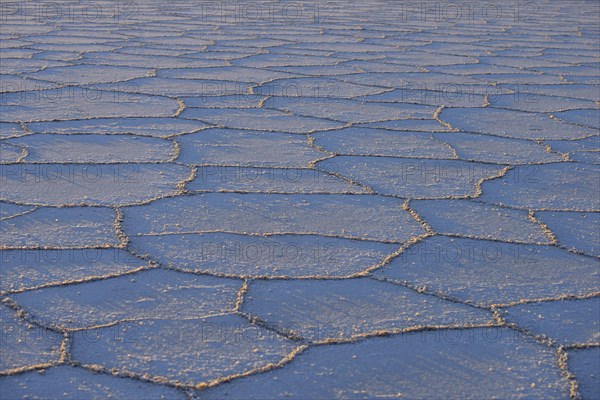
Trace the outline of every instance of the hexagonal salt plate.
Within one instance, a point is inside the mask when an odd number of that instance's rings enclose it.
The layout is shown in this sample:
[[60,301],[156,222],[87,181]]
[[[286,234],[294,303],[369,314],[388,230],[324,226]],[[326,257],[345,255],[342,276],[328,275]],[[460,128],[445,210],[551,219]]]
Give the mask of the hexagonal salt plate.
[[[30,367],[55,361],[57,362],[59,358],[60,345],[63,339],[62,335],[56,332],[44,329],[26,322],[18,317],[15,311],[0,303],[0,331],[2,339],[2,344],[0,347],[0,372],[26,367]],[[4,386],[1,391],[4,393]]]
[[594,399],[600,397],[600,347],[592,347],[594,348],[576,349],[568,351],[568,368],[575,376],[578,386],[579,394],[586,399]]
[[27,155],[24,160],[28,162],[55,163],[121,163],[166,162],[173,158],[176,154],[175,144],[171,141],[146,137],[139,137],[131,135],[81,134],[73,135],[51,134],[33,134],[21,138],[9,139],[4,142],[21,146],[26,149]]
[[[110,92],[115,91],[121,92],[121,97],[134,99],[141,98],[158,96],[181,97],[206,96],[242,95],[248,92],[249,84],[234,82],[215,80],[193,79],[175,79],[155,77],[136,78],[127,82],[90,85],[88,90],[97,90]],[[133,116],[136,114],[129,114]]]
[[553,113],[554,116],[563,121],[580,125],[592,127],[600,130],[600,110],[592,108],[593,109],[575,110],[571,110]]
[[533,209],[544,209],[566,211],[600,211],[600,185],[598,185],[598,177],[600,173],[600,165],[594,165],[579,163],[555,163],[555,164],[520,166],[510,170],[502,177],[482,184],[482,191],[481,200],[491,203]]
[[584,128],[554,120],[544,114],[488,108],[449,108],[442,111],[440,119],[463,131],[487,134],[492,134],[500,136],[524,139],[573,139],[585,137],[592,133],[590,128]]
[[438,160],[386,157],[337,156],[317,163],[317,168],[342,175],[371,188],[377,193],[393,195],[409,198],[430,198],[463,197],[476,195],[479,183],[483,180],[494,177],[502,172],[503,167],[499,166],[454,160]]
[[328,173],[308,168],[293,168],[265,167],[261,168],[228,166],[198,166],[194,179],[185,186],[186,190],[197,192],[221,192],[288,193],[343,193],[348,194],[352,193],[361,194],[367,193],[367,189]]
[[169,69],[164,69],[157,71],[157,76],[164,78],[191,79],[204,79],[237,82],[242,82],[259,84],[263,82],[267,82],[275,79],[290,78],[295,76],[294,74],[253,68],[230,66],[228,67],[185,68]]
[[164,164],[126,163],[124,164],[21,164],[5,165],[0,167],[0,182],[3,186],[0,199],[25,204],[59,206],[98,205],[112,206],[138,203],[174,194],[179,191],[178,184],[190,176],[190,168],[180,165]]
[[488,306],[495,304],[513,304],[525,300],[529,300],[588,295],[597,291],[600,277],[597,260],[590,257],[580,256],[552,246],[526,245],[479,240],[432,237],[412,246],[382,269],[375,272],[375,275],[422,290],[474,304]]
[[[600,297],[586,299],[554,301],[517,305],[504,309],[506,322],[513,323],[534,333],[545,336],[562,345],[600,345],[600,322],[598,318],[600,314]],[[598,288],[600,288],[600,278],[592,275],[591,280],[596,282]]]
[[64,84],[75,84],[79,85],[125,81],[136,78],[147,76],[151,70],[144,68],[132,68],[120,66],[119,67],[98,65],[75,65],[63,67],[51,67],[28,75],[31,77]]
[[600,164],[600,135],[594,135],[578,140],[563,140],[545,141],[552,149],[554,151],[569,155],[568,156],[569,160],[589,163]]
[[290,97],[305,97],[328,98],[350,98],[385,93],[388,89],[379,87],[364,85],[359,85],[334,79],[321,77],[300,77],[302,78],[280,79],[273,80],[253,89],[253,92],[263,95]]
[[30,212],[36,209],[36,207],[9,203],[3,202],[0,201],[0,221],[10,219]]
[[96,207],[69,207],[67,208],[39,208],[25,214],[6,220],[0,221],[0,239],[1,247],[5,249],[18,248],[39,248],[44,247],[53,248],[92,247],[113,247],[121,244],[114,226],[117,216],[113,209]]
[[188,399],[184,392],[171,387],[153,384],[127,378],[93,372],[89,370],[66,365],[48,368],[40,371],[33,371],[18,375],[0,377],[1,394],[7,399],[61,399],[65,400],[104,399],[113,398],[117,399],[148,400],[184,400]]
[[176,141],[180,144],[181,149],[178,161],[191,165],[220,165],[266,167],[306,167],[310,162],[328,155],[309,146],[305,136],[276,132],[267,132],[245,131],[222,129],[210,129],[193,134],[177,137]]
[[429,133],[421,132],[397,132],[381,129],[359,128],[347,128],[333,131],[317,132],[311,135],[316,145],[326,150],[337,154],[350,155],[361,155],[428,158],[453,158],[454,154],[451,148],[442,142],[431,138]]
[[3,140],[0,144],[0,164],[10,163],[14,163],[19,161],[26,155],[26,151],[22,147]]
[[477,309],[466,305],[443,300],[426,294],[420,294],[413,290],[386,282],[379,282],[368,278],[352,279],[351,280],[283,281],[273,280],[250,282],[241,310],[266,321],[270,325],[312,341],[322,341],[332,339],[345,339],[385,331],[391,332],[413,327],[465,326],[492,322],[491,314],[485,310]]
[[129,245],[137,254],[144,254],[162,265],[187,271],[242,277],[320,277],[344,277],[358,273],[382,263],[384,259],[399,249],[397,244],[378,243],[370,241],[323,237],[314,235],[287,235],[255,236],[221,233],[205,233],[203,234],[177,234],[132,236]]
[[261,108],[257,109],[221,108],[187,108],[181,114],[181,118],[201,121],[231,129],[244,129],[253,130],[276,131],[295,133],[308,133],[320,130],[337,129],[346,125],[342,122],[332,121],[311,116],[301,116],[277,110]]
[[530,93],[516,93],[512,94],[508,94],[489,96],[490,106],[495,107],[522,111],[535,112],[557,112],[561,111],[585,108],[593,108],[595,105],[594,101],[577,99],[567,97],[549,96],[538,95]]
[[149,234],[172,233],[200,233],[215,232],[267,234],[315,234],[327,236],[380,241],[405,242],[411,238],[423,234],[425,230],[402,207],[402,200],[378,196],[362,195],[332,195],[326,194],[304,195],[212,193],[158,200],[144,206],[125,208],[123,227],[126,232],[132,235],[143,233]]
[[14,295],[14,300],[28,311],[37,320],[63,328],[80,329],[109,324],[125,320],[172,318],[180,319],[197,318],[234,310],[237,293],[242,285],[240,281],[214,277],[189,274],[159,269],[123,276],[76,284],[39,289]]
[[[199,393],[202,399],[248,399],[285,398],[296,399],[319,398],[346,398],[351,399],[384,397],[431,398],[461,398],[470,399],[493,398],[499,395],[518,398],[564,398],[569,396],[569,383],[561,375],[554,350],[537,343],[532,339],[505,328],[485,328],[462,330],[441,330],[430,332],[417,332],[365,340],[354,343],[313,347],[297,356],[289,365],[272,371],[235,380]],[[482,374],[493,374],[494,379],[482,379]]]
[[21,249],[17,250],[0,250],[0,290],[5,291],[23,290],[43,286],[70,283],[134,271],[148,265],[147,261],[143,261],[120,249],[80,249],[46,250]]
[[210,126],[199,121],[193,121],[174,118],[139,118],[132,117],[128,118],[101,118],[67,121],[53,121],[27,124],[33,132],[42,133],[83,133],[94,134],[98,133],[107,134],[133,134],[142,136],[163,137],[194,132]]
[[404,104],[401,108],[394,104],[386,103],[363,102],[355,100],[323,98],[303,98],[281,97],[273,97],[265,102],[265,107],[274,108],[298,115],[309,116],[317,118],[323,118],[350,123],[363,123],[416,118],[432,118],[437,107],[424,105]]
[[449,145],[456,150],[459,159],[504,164],[525,164],[564,161],[559,154],[549,152],[544,146],[533,141],[507,138],[485,135],[456,132],[449,133],[439,133],[433,134],[434,138]]
[[537,212],[535,215],[541,222],[547,225],[557,239],[559,244],[573,250],[596,256],[600,256],[600,232],[598,229],[600,226],[600,213],[570,212],[552,211],[546,212]]
[[550,239],[544,233],[541,226],[529,219],[526,211],[503,208],[468,200],[418,200],[410,202],[410,207],[416,211],[426,223],[430,225],[435,232],[443,234],[456,235],[475,238],[530,243],[550,243]]
[[117,83],[103,90],[96,90],[79,87],[66,87],[58,89],[3,94],[1,101],[3,112],[3,120],[7,122],[30,122],[84,119],[104,117],[166,117],[173,116],[181,105],[174,99],[161,96],[152,96],[128,92],[124,83]]
[[197,385],[267,367],[279,362],[297,347],[295,343],[270,331],[248,323],[247,319],[230,314],[206,318],[187,320],[148,320],[123,323],[110,327],[74,333],[72,354],[74,359],[85,365],[90,364],[152,377],[158,377],[190,385]]

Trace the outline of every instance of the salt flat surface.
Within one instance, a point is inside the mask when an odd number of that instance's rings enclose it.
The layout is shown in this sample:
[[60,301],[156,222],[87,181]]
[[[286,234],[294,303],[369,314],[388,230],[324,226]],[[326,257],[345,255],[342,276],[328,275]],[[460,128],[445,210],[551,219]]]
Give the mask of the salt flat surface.
[[600,6],[593,1],[465,3],[382,1],[289,2],[283,1],[195,2],[191,1],[115,2],[100,0],[90,4],[74,2],[8,2],[2,4],[0,96],[0,399],[205,399],[492,398],[597,399],[600,395],[600,29]]

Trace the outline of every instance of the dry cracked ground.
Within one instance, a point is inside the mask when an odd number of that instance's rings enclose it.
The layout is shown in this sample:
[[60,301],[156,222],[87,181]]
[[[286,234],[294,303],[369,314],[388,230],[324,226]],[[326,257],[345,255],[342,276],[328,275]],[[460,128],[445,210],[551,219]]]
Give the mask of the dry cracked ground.
[[366,1],[362,2],[200,2],[174,1],[2,3],[1,55],[0,276],[0,398],[5,399],[163,399],[536,398],[543,399],[600,399],[600,19],[598,3],[568,1],[511,3]]

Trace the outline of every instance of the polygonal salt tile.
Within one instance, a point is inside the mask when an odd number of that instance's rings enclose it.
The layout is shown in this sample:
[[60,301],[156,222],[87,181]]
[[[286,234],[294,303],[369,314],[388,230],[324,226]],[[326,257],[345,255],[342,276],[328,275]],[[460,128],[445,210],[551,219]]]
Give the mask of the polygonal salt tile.
[[[389,398],[403,397],[419,399],[444,398],[479,399],[501,396],[519,398],[566,398],[569,394],[569,382],[561,375],[554,350],[539,344],[532,339],[505,328],[482,328],[466,330],[442,330],[430,332],[416,332],[364,340],[354,343],[313,347],[298,355],[289,365],[269,372],[234,380],[199,393],[202,399],[250,399],[285,398],[295,399],[320,398],[334,398],[355,399],[384,397]],[[494,379],[481,379],[486,374],[493,374]]]
[[595,213],[548,211],[550,212],[537,212],[536,217],[550,229],[558,241],[560,245],[591,255],[600,256],[600,218],[600,213]]
[[[575,66],[569,65],[568,66],[554,67],[536,67],[535,70],[548,74],[562,76],[568,75],[577,76],[589,76],[598,75],[597,68],[587,65],[579,65]],[[575,56],[580,60],[586,58],[586,56],[579,55]],[[555,55],[564,58],[566,54]]]
[[269,97],[252,94],[245,94],[243,95],[215,96],[187,97],[182,99],[186,107],[205,108],[257,108]]
[[144,136],[163,137],[180,134],[191,133],[210,126],[199,121],[193,121],[171,118],[99,118],[97,119],[67,121],[54,121],[28,124],[29,128],[34,132],[45,133],[92,133],[121,134],[128,133]]
[[570,160],[589,163],[600,164],[600,135],[594,135],[583,139],[575,140],[562,140],[544,141],[555,151],[568,154]]
[[251,67],[260,68],[280,66],[304,66],[327,65],[337,64],[340,61],[330,57],[320,56],[297,55],[277,54],[258,54],[238,60],[234,60],[230,63],[236,66]]
[[232,233],[247,233],[266,234],[289,233],[315,234],[340,237],[381,241],[403,242],[424,233],[424,229],[402,208],[403,200],[369,195],[340,195],[318,194],[308,195],[208,193],[198,195],[158,200],[144,206],[124,208],[124,230],[129,233],[179,233],[194,232],[198,233],[220,231]]
[[385,121],[362,124],[355,124],[354,127],[378,128],[399,131],[412,131],[435,132],[446,132],[451,131],[451,129],[435,120],[431,119],[416,119],[410,120],[399,120]]
[[177,319],[198,318],[230,311],[235,307],[236,295],[242,284],[236,280],[188,274],[160,269],[155,269],[124,276],[63,286],[44,288],[13,295],[13,299],[26,310],[38,321],[64,328],[79,329],[108,324],[124,320],[173,318]]
[[524,139],[572,139],[586,137],[591,133],[590,128],[584,128],[554,120],[544,114],[489,108],[449,108],[442,111],[440,119],[463,131],[496,135],[500,136]]
[[540,226],[529,219],[527,211],[508,209],[466,200],[418,200],[410,203],[410,207],[418,212],[421,218],[432,227],[435,232],[443,234],[460,235],[475,238],[543,244],[551,242]]
[[479,63],[475,64],[460,64],[436,67],[428,67],[427,69],[432,72],[461,75],[486,74],[511,73],[523,73],[522,69],[511,67],[506,67],[488,64]]
[[585,399],[596,399],[600,397],[600,347],[592,347],[594,348],[576,349],[568,351],[568,368],[570,372],[574,374],[578,385],[578,393]]
[[117,83],[106,90],[95,90],[78,87],[67,87],[59,89],[12,93],[4,94],[1,98],[1,103],[3,110],[3,119],[8,122],[32,122],[62,120],[87,119],[102,117],[164,117],[173,116],[179,108],[179,103],[174,99],[162,96],[151,96],[127,92],[131,87],[121,86]]
[[18,48],[3,48],[3,54],[5,58],[33,58],[33,56],[40,53],[40,52],[33,50],[24,49]]
[[596,75],[587,76],[583,76],[565,75],[565,79],[567,82],[574,83],[585,84],[596,85],[600,84],[600,76]]
[[147,262],[143,261],[120,249],[71,249],[67,250],[0,250],[0,278],[0,289],[4,291],[13,290],[22,290],[39,286],[78,281],[129,272],[145,266]]
[[0,169],[0,178],[3,188],[0,199],[24,204],[62,206],[91,205],[118,205],[133,204],[176,193],[178,192],[177,185],[189,177],[190,169],[185,166],[170,164],[125,163],[127,164],[19,164],[7,165]]
[[332,121],[308,116],[297,116],[289,113],[276,110],[258,108],[258,109],[192,108],[187,108],[181,113],[181,117],[186,119],[199,120],[227,128],[238,129],[276,131],[296,133],[308,133],[319,130],[324,130],[340,128],[346,125],[341,122]]
[[325,132],[317,132],[312,135],[315,144],[334,153],[348,155],[369,155],[386,156],[432,158],[453,158],[454,154],[451,148],[443,143],[432,139],[428,133],[422,132],[396,132],[385,130],[366,128],[347,128]]
[[213,41],[209,39],[204,39],[197,37],[184,37],[177,35],[173,37],[147,37],[139,38],[133,41],[137,42],[148,43],[152,45],[181,46],[185,46],[188,50],[196,47],[201,47],[197,50],[204,50],[206,45],[213,44]]
[[521,93],[527,93],[550,96],[561,96],[586,100],[596,101],[600,101],[600,94],[597,85],[587,84],[569,84],[565,83],[555,84],[549,84],[533,83],[528,82],[517,84],[500,84],[501,87]]
[[190,385],[206,384],[211,381],[232,375],[241,374],[279,362],[297,347],[295,343],[272,332],[251,324],[239,315],[228,315],[189,320],[149,320],[129,322],[110,327],[74,333],[72,354],[74,359],[84,364],[99,365],[109,369],[119,369],[140,375],[146,375],[164,378]]
[[55,89],[61,86],[58,84],[47,82],[41,80],[26,78],[21,75],[10,75],[2,74],[0,77],[0,91],[3,97],[6,93],[15,92],[24,92],[34,90]]
[[354,100],[343,99],[309,98],[274,97],[265,102],[265,106],[300,115],[331,119],[332,120],[356,123],[363,123],[416,118],[431,118],[436,111],[436,107],[424,105],[408,104],[403,104],[401,108],[394,104],[384,103],[363,102]]
[[410,103],[434,105],[439,106],[444,105],[448,107],[483,107],[485,103],[484,95],[466,91],[461,93],[461,88],[455,88],[450,86],[439,91],[431,90],[424,90],[417,87],[413,88],[408,88],[396,89],[392,91],[381,94],[360,98],[360,100],[367,101],[401,103]]
[[367,193],[366,189],[358,185],[354,184],[332,175],[312,169],[286,168],[269,167],[263,168],[208,166],[197,167],[195,179],[186,185],[186,189],[190,191],[201,192],[205,191],[209,192],[214,191],[224,192],[229,191],[242,192],[293,193]]
[[[405,92],[397,92],[400,96],[411,97],[415,100],[429,98],[430,100],[422,103],[438,106],[447,102],[451,105],[450,99],[462,98],[464,102],[477,99],[481,100],[477,104],[482,107],[484,103],[482,94],[501,93],[508,92],[486,84],[481,81],[454,75],[425,73],[421,72],[414,73],[402,73],[398,74],[388,73],[366,74],[357,74],[340,77],[335,78],[363,85],[377,85],[402,90]],[[459,106],[455,103],[453,107]]]
[[157,77],[168,78],[191,79],[222,80],[220,81],[242,82],[259,84],[277,79],[290,78],[297,75],[287,73],[254,68],[238,67],[213,67],[209,68],[189,68],[167,69],[161,70],[157,72]]
[[[550,301],[537,303],[518,305],[504,309],[505,313],[505,320],[538,335],[542,335],[555,341],[562,345],[591,344],[600,345],[600,321],[598,317],[600,313],[600,297],[577,300]],[[590,277],[600,287],[600,276]]]
[[598,185],[598,177],[600,173],[600,165],[573,163],[556,163],[541,165],[518,166],[508,171],[503,177],[483,183],[481,200],[492,203],[534,209],[550,209],[590,211],[596,211],[600,209],[600,185]]
[[[436,53],[435,54],[410,50],[408,51],[398,52],[396,57],[386,57],[386,62],[396,62],[399,64],[420,66],[424,67],[431,66],[439,66],[461,64],[477,63],[477,60],[471,57]],[[431,75],[436,75],[432,73],[427,73]]]
[[21,136],[29,134],[29,133],[25,131],[21,125],[17,123],[0,122],[0,138],[3,139],[5,138]]
[[479,58],[480,62],[488,64],[492,64],[496,65],[518,67],[522,68],[541,67],[551,67],[555,66],[557,67],[564,66],[564,63],[560,62],[556,62],[546,61],[539,57],[513,57],[491,56],[485,56]]
[[[492,107],[504,108],[523,111],[538,112],[556,112],[564,110],[568,110],[584,108],[591,108],[595,106],[595,102],[565,97],[539,95],[528,93],[513,93],[515,94],[494,95],[489,97],[489,102]],[[600,118],[600,114],[596,115]]]
[[[45,43],[32,45],[31,47],[38,50],[53,51],[82,52],[80,53],[107,52],[111,52],[118,49],[118,45],[93,44],[89,43],[77,43],[63,44]],[[62,63],[60,64],[54,64],[57,65],[65,65]]]
[[345,76],[339,76],[335,78],[357,84],[382,86],[383,87],[413,90],[432,90],[440,92],[459,91],[463,88],[470,90],[466,93],[478,93],[480,90],[473,91],[478,87],[489,87],[480,80],[470,78],[462,76],[424,72],[410,72],[406,73],[371,73],[353,74]]
[[188,271],[236,276],[263,277],[343,277],[358,273],[382,262],[389,255],[398,250],[398,245],[340,238],[330,238],[313,235],[274,235],[266,237],[223,233],[207,233],[203,234],[180,234],[132,236],[129,246],[139,254],[145,254],[161,265]]
[[15,204],[3,202],[0,202],[0,220],[10,219],[23,214],[33,211],[36,207]]
[[309,146],[305,136],[276,132],[261,132],[240,130],[218,129],[210,129],[193,134],[181,136],[175,140],[181,145],[178,161],[192,165],[212,164],[217,165],[268,167],[307,167],[310,162],[328,155]]
[[[0,332],[2,340],[2,346],[0,346],[0,372],[18,368],[29,367],[59,360],[60,346],[63,336],[59,333],[44,329],[26,322],[17,316],[17,312],[0,303]],[[4,385],[2,385],[2,393],[4,398]]]
[[506,138],[486,135],[464,133],[460,132],[452,132],[450,133],[441,133],[432,135],[434,138],[451,146],[455,149],[457,154],[460,159],[505,164],[526,164],[533,163],[554,162],[564,160],[557,154],[548,152],[544,146],[533,141]]
[[567,122],[576,124],[595,128],[600,130],[600,109],[594,108],[596,109],[572,110],[551,113],[552,115],[561,120]]
[[149,400],[184,400],[188,398],[183,392],[171,387],[105,374],[99,374],[83,368],[78,368],[67,365],[61,365],[38,371],[33,371],[17,375],[8,376],[0,378],[0,392],[5,399],[29,399],[33,400],[50,399],[77,400],[107,399],[112,398],[116,399]]
[[123,66],[137,67],[142,66],[149,68],[154,68],[158,69],[165,68],[180,68],[184,65],[186,68],[203,67],[208,67],[227,66],[227,62],[223,60],[201,60],[193,58],[153,55],[140,55],[112,52],[104,52],[85,53],[80,61],[82,64],[102,65]]
[[313,49],[331,51],[339,52],[362,53],[393,51],[399,50],[399,47],[368,43],[363,41],[358,43],[342,43],[338,42],[318,43],[314,42],[310,43],[301,43],[288,45],[290,48],[303,49]]
[[438,160],[385,157],[337,156],[317,163],[317,168],[347,177],[355,181],[368,186],[378,193],[396,195],[408,198],[434,198],[476,196],[478,183],[483,179],[488,179],[498,175],[504,167],[499,166],[454,160]]
[[31,247],[35,248],[104,247],[118,246],[120,242],[114,227],[116,215],[114,210],[108,208],[90,207],[71,207],[67,208],[40,208],[24,215],[7,220],[0,221],[0,246],[6,249]]
[[[508,73],[504,74],[500,73],[501,74],[480,74],[472,75],[472,77],[496,85],[500,84],[531,85],[556,84],[560,84],[563,82],[559,76],[541,74],[537,73],[522,73],[518,74]],[[518,88],[514,92],[519,93]]]
[[389,89],[372,86],[360,85],[329,78],[315,77],[304,77],[302,78],[278,79],[262,85],[253,89],[254,93],[263,95],[289,97],[333,98],[349,98],[383,93]]
[[51,60],[60,61],[73,61],[78,60],[83,56],[79,52],[63,51],[40,51],[32,57],[35,59]]
[[[403,72],[418,72],[420,71],[418,67],[396,64],[391,64],[383,62],[372,61],[354,60],[350,60],[340,64],[336,65],[336,67],[341,65],[346,66],[352,66],[358,68],[362,71],[367,72],[373,72],[377,73],[382,72],[392,72],[396,73]],[[353,71],[349,71],[345,74],[351,74]],[[313,67],[316,68],[321,68],[319,67]]]
[[79,85],[100,83],[125,81],[141,77],[147,76],[151,69],[143,68],[136,68],[95,65],[76,65],[64,67],[51,67],[28,75],[38,79],[65,84],[75,84]]
[[305,75],[317,77],[342,75],[363,72],[354,65],[349,63],[340,63],[340,64],[324,66],[291,66],[270,68],[273,70],[282,71],[294,74]]
[[[147,96],[141,94],[152,95],[148,97],[160,96],[181,97],[206,96],[239,95],[246,94],[250,84],[226,81],[194,79],[176,79],[152,77],[146,78],[138,78],[126,82],[120,83],[97,84],[89,87],[91,88],[106,91],[112,91],[117,90],[121,91],[122,98],[135,98],[139,97],[144,98]],[[144,115],[130,114],[130,116],[142,116]]]
[[59,163],[109,163],[130,162],[134,163],[153,162],[166,162],[175,156],[175,147],[172,141],[146,137],[138,137],[131,135],[108,135],[80,134],[76,135],[48,134],[33,134],[21,138],[9,139],[9,143],[21,146],[27,150],[26,162]]
[[49,67],[58,66],[64,66],[68,64],[58,61],[40,60],[31,58],[21,59],[13,59],[7,58],[3,60],[2,66],[0,66],[0,74],[19,74],[38,71]]
[[597,291],[599,274],[597,261],[589,257],[581,256],[550,246],[526,245],[457,238],[432,237],[414,245],[375,274],[390,280],[465,302],[486,306],[494,304],[508,304],[526,300],[532,300],[571,295],[586,295]]
[[425,295],[409,289],[385,282],[380,282],[367,278],[346,280],[316,280],[283,281],[272,280],[251,282],[241,310],[266,321],[270,325],[312,341],[320,341],[330,339],[346,339],[371,333],[424,326],[463,326],[473,324],[483,324],[492,322],[491,314],[487,311]]
[[4,140],[0,144],[0,164],[9,163],[15,163],[19,161],[22,157],[26,155],[26,153],[22,147],[13,144]]

